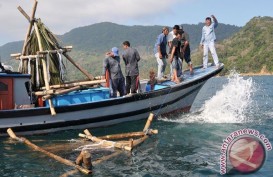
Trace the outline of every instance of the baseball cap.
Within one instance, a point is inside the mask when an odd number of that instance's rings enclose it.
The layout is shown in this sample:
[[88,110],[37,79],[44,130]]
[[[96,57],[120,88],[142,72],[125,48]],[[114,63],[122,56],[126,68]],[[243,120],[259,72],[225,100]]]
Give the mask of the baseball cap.
[[114,47],[111,49],[114,55],[115,56],[119,56],[119,52],[118,54],[119,50],[117,47]]

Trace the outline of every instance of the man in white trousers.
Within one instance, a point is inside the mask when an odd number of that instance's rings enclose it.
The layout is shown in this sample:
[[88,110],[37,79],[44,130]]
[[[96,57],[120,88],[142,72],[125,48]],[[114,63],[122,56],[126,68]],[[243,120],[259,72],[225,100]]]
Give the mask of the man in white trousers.
[[207,17],[205,21],[205,25],[202,29],[202,36],[201,40],[200,45],[203,49],[203,68],[205,69],[207,68],[208,60],[208,50],[210,50],[212,56],[216,67],[219,67],[219,60],[216,52],[215,45],[216,36],[215,33],[215,28],[217,28],[218,24],[218,22],[215,16],[213,15],[212,14],[210,19],[210,17]]

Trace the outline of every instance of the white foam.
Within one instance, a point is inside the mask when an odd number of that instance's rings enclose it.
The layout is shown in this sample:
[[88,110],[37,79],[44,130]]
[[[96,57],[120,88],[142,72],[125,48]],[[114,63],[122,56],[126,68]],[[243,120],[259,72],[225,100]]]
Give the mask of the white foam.
[[161,118],[161,120],[166,121],[184,123],[191,123],[195,122],[206,123],[241,123],[249,121],[246,115],[245,116],[246,112],[252,103],[252,96],[255,91],[254,81],[253,83],[252,78],[245,79],[237,73],[233,71],[228,78],[228,82],[221,87],[223,88],[216,92],[216,94],[206,101],[199,111],[195,113],[191,113],[187,115],[182,115],[180,119],[175,119],[169,120],[165,118]]

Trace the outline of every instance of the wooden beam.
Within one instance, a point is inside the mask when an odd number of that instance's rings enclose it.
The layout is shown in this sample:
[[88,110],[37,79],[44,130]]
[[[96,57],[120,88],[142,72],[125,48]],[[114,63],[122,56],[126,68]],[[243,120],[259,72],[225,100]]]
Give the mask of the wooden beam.
[[43,55],[31,55],[23,56],[19,53],[17,54],[11,54],[11,57],[15,58],[17,60],[24,59],[22,60],[32,59],[33,60],[37,58],[35,57],[41,58],[45,56]]
[[36,0],[34,0],[33,9],[32,7],[32,12],[31,16],[29,20],[28,19],[26,20],[30,21],[30,23],[26,34],[24,43],[22,51],[22,54],[25,55],[27,42],[31,32],[34,21],[33,23],[33,19],[34,20],[37,7],[38,1]]
[[23,15],[23,17],[24,15],[26,19],[31,23],[31,19],[30,18],[24,10],[19,6],[17,8]]
[[150,113],[149,117],[148,117],[147,121],[143,130],[143,132],[147,131],[150,127],[151,123],[153,119],[154,115],[153,113]]
[[52,53],[65,52],[69,52],[72,50],[68,48],[61,48],[63,49],[52,50],[42,51],[38,51],[37,54],[45,54]]

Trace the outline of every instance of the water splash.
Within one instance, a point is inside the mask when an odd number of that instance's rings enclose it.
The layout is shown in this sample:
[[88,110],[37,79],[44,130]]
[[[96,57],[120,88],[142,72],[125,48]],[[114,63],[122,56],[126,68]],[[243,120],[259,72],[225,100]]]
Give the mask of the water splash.
[[246,112],[253,101],[251,96],[254,94],[255,90],[254,83],[251,78],[245,79],[233,70],[228,78],[228,83],[223,86],[222,90],[218,91],[215,96],[214,96],[206,102],[201,109],[201,113],[200,115],[201,119],[205,122],[212,123],[242,123],[248,121],[248,118],[245,116]]
[[249,122],[250,120],[248,119],[247,112],[251,110],[251,105],[253,101],[252,96],[256,91],[254,83],[251,78],[246,79],[239,75],[236,71],[232,71],[228,78],[228,82],[221,87],[223,88],[216,92],[216,94],[206,101],[199,111],[184,115],[183,115],[178,119],[159,118],[161,120],[171,122],[188,123],[192,123],[196,122],[203,123],[240,123]]

